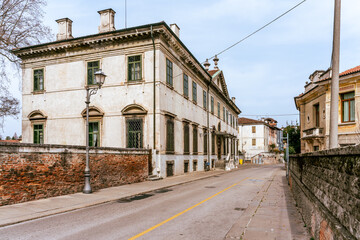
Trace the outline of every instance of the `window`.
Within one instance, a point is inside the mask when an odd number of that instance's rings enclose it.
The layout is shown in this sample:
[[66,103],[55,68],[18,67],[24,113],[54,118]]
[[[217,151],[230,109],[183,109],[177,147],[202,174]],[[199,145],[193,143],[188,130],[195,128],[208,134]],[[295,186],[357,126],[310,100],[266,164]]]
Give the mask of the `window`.
[[166,83],[172,87],[173,85],[173,63],[168,59],[166,59]]
[[37,69],[33,71],[34,83],[34,91],[40,91],[44,90],[44,69]]
[[174,151],[174,119],[169,117],[166,122],[166,149],[167,153],[173,153]]
[[194,125],[193,128],[193,154],[197,154],[198,150],[198,131],[197,126]]
[[212,139],[211,138],[212,142],[211,141],[212,145],[211,143],[212,147],[212,155],[216,154],[215,153],[215,134],[213,131],[211,135]]
[[135,118],[133,119],[127,119],[126,123],[127,135],[127,148],[143,148],[143,123],[142,119]]
[[355,98],[354,100],[355,93],[353,92],[349,92],[347,93],[341,94],[341,106],[342,118],[342,122],[351,122],[355,121]]
[[189,90],[188,81],[188,77],[185,73],[183,76],[183,93],[185,97],[189,97]]
[[226,111],[224,106],[223,109],[223,119],[225,123],[226,119],[225,117],[226,115]]
[[313,146],[313,151],[319,151],[319,146]]
[[128,81],[138,81],[142,79],[142,68],[141,59],[141,55],[137,55],[135,56],[129,56],[128,59]]
[[229,119],[229,114],[227,110],[226,111],[226,122],[228,125],[229,121],[228,122]]
[[87,83],[88,85],[92,85],[96,84],[95,76],[94,73],[99,70],[100,66],[100,62],[98,61],[87,62]]
[[188,123],[184,123],[184,154],[189,154],[190,151],[189,146],[190,148],[189,144],[190,140],[189,125]]
[[207,95],[206,91],[203,90],[203,105],[204,109],[207,109]]
[[220,110],[221,106],[220,108],[220,102],[217,102],[217,109],[218,113],[217,114],[220,119]]
[[89,122],[89,146],[92,147],[99,147],[100,145],[100,141],[99,126],[99,122]]
[[207,155],[208,149],[207,151],[208,147],[208,140],[207,131],[208,130],[204,129],[204,155]]
[[320,115],[319,108],[319,104],[315,104],[313,107],[314,111],[314,115],[315,127],[319,127]]
[[252,139],[252,146],[256,146],[256,139]]
[[214,114],[214,99],[211,95],[211,113]]
[[193,99],[192,99],[196,104],[197,102],[197,86],[196,82],[193,81],[192,84],[192,95]]
[[256,133],[256,126],[252,126],[252,133]]
[[42,124],[34,124],[33,127],[33,143],[36,144],[44,144],[44,125]]

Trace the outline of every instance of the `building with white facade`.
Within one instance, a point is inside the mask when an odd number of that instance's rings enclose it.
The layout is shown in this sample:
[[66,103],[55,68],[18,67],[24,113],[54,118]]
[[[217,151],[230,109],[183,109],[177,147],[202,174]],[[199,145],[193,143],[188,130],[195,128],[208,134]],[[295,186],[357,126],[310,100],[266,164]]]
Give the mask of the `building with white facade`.
[[262,154],[268,153],[276,149],[282,150],[282,144],[280,140],[282,135],[282,131],[277,126],[277,122],[273,119],[269,118],[260,120],[251,119],[242,117],[238,119],[239,143],[238,148],[246,160],[249,160],[257,155]]
[[235,158],[237,139],[236,119],[240,111],[228,94],[223,72],[218,69],[216,57],[214,70],[209,70],[209,63],[205,69],[186,47],[179,38],[179,28],[175,23],[170,26],[163,22],[123,29],[115,30],[114,21],[115,12],[110,8],[99,12],[101,21],[97,34],[74,38],[72,34],[72,21],[67,18],[57,20],[59,27],[56,41],[48,43],[17,49],[13,51],[22,61],[23,84],[22,89],[22,134],[24,143],[79,145],[86,145],[86,113],[85,108],[86,86],[91,85],[94,79],[94,72],[100,69],[107,75],[105,83],[95,96],[91,96],[89,133],[90,145],[94,147],[144,148],[154,149],[154,153],[148,174],[157,174],[163,177],[194,171],[203,170],[205,162],[210,162],[212,167],[224,161],[229,152],[232,159]]

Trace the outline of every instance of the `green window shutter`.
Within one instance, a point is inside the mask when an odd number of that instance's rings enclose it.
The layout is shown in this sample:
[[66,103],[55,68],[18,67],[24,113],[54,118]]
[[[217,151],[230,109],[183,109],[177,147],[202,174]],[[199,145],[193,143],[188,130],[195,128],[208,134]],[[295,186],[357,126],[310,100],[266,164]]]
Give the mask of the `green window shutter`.
[[90,85],[95,85],[96,83],[95,77],[94,73],[99,70],[100,66],[100,62],[98,61],[87,62],[87,84]]

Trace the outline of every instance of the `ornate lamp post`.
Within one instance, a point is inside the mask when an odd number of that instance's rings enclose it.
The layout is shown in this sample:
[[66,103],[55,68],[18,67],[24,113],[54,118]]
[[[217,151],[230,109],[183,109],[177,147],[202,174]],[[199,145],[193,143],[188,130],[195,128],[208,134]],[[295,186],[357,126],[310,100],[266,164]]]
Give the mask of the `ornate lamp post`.
[[100,68],[98,71],[94,73],[96,83],[93,85],[87,85],[86,88],[86,94],[87,92],[85,104],[86,102],[86,165],[84,173],[85,179],[85,183],[83,191],[83,193],[88,194],[92,193],[92,191],[90,183],[90,178],[89,157],[89,111],[90,97],[98,92],[98,88],[99,90],[104,83],[106,76],[102,71]]

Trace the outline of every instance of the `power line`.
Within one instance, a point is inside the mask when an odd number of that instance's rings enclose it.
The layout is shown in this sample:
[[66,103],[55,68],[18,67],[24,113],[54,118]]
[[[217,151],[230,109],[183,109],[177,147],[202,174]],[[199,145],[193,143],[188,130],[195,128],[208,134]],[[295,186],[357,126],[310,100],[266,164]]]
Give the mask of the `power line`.
[[222,51],[208,59],[209,60],[213,59],[216,55],[218,56],[219,55],[230,49],[238,44],[242,42],[253,35],[265,28],[274,22],[282,17],[296,8],[305,2],[307,0],[303,0],[303,1],[299,3],[279,16],[274,19],[260,28],[253,32],[237,42],[227,48],[223,50]]

